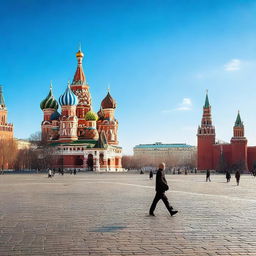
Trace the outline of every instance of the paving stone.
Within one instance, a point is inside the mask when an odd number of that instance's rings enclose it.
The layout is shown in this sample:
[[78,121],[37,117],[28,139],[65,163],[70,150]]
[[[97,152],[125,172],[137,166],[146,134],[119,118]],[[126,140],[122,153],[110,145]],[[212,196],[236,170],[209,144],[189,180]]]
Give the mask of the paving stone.
[[149,180],[147,175],[123,174],[107,174],[83,173],[75,176],[69,175],[60,176],[56,175],[52,180],[41,174],[27,175],[0,175],[0,255],[68,255],[165,255],[200,256],[221,255],[256,255],[256,220],[255,216],[256,208],[256,179],[248,175],[242,175],[240,186],[235,186],[234,176],[230,183],[226,183],[224,175],[212,175],[212,182],[206,183],[204,175],[166,175],[170,188],[167,195],[172,205],[180,211],[174,218],[170,216],[160,201],[155,212],[156,217],[148,217],[148,211],[154,196],[154,180]]

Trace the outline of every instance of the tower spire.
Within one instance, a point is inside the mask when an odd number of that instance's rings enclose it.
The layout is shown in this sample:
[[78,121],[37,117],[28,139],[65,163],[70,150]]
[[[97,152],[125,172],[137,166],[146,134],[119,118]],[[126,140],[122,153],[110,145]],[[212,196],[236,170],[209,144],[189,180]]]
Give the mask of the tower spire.
[[5,106],[6,108],[4,99],[3,94],[2,85],[0,85],[0,108],[5,108]]
[[81,44],[80,42],[78,53],[77,51],[76,56],[78,63],[77,67],[73,80],[72,85],[86,85],[86,79],[83,69],[82,65],[82,61],[84,56],[83,52],[81,50]]
[[237,117],[235,123],[235,127],[243,127],[243,122],[241,120],[240,113],[239,109],[238,112]]
[[205,101],[204,108],[209,108],[210,107],[208,95],[208,88],[206,91],[206,96]]

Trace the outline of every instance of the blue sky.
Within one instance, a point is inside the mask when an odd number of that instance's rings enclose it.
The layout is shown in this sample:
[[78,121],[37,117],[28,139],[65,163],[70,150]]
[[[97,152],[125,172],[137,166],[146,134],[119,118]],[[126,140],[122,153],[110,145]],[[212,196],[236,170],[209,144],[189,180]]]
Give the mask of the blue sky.
[[0,2],[0,82],[4,87],[4,93],[9,112],[9,121],[15,124],[15,137],[26,138],[31,134],[40,130],[42,114],[39,104],[48,92],[51,79],[56,99],[64,90],[68,80],[72,80],[76,67],[75,55],[80,41],[85,55],[83,64],[93,101],[93,107],[96,112],[107,91],[108,84],[110,84],[112,96],[117,100],[118,106],[115,117],[119,120],[119,140],[124,149],[124,153],[132,153],[133,146],[140,143],[152,143],[158,141],[173,143],[184,142],[196,145],[196,130],[201,118],[206,88],[208,91],[218,140],[229,141],[232,135],[232,128],[239,108],[244,123],[246,135],[251,146],[256,144],[256,1],[214,0],[141,1],[137,0],[117,1],[57,1],[11,0]]

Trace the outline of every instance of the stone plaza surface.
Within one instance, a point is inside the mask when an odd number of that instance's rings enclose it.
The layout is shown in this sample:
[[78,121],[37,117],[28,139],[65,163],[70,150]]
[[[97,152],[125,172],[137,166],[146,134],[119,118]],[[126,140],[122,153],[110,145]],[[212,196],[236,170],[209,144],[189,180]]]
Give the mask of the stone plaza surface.
[[230,183],[226,183],[224,175],[212,175],[212,182],[206,183],[204,175],[166,175],[171,190],[166,193],[171,203],[179,212],[176,216],[170,217],[162,202],[159,203],[155,212],[156,217],[148,217],[148,210],[154,196],[154,180],[149,180],[148,175],[130,174],[79,174],[75,176],[68,174],[63,176],[55,175],[54,179],[49,179],[44,175],[40,174],[26,175],[0,175],[0,255],[134,255],[181,255],[185,256],[202,255],[256,255],[256,179],[251,176],[241,175],[241,185],[236,187],[233,175]]

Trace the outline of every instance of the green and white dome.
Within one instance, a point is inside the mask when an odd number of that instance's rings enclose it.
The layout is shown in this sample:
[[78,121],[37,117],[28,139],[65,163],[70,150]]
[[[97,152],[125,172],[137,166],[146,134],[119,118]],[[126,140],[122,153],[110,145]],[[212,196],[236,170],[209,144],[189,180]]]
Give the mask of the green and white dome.
[[56,99],[54,97],[52,91],[52,87],[51,85],[49,93],[45,99],[41,102],[40,107],[42,110],[47,109],[53,109],[57,110],[58,108],[58,103]]

